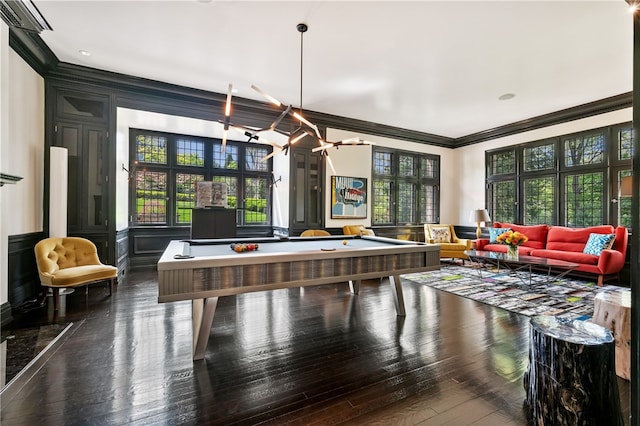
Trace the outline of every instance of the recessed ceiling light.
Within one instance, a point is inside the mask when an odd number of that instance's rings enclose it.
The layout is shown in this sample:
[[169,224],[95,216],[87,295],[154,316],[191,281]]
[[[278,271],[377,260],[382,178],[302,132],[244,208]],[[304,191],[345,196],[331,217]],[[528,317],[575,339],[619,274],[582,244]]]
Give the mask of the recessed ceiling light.
[[91,52],[84,50],[79,50],[79,53],[84,56],[91,56]]
[[515,97],[515,94],[511,93],[507,93],[502,95],[497,99],[502,100],[509,100]]

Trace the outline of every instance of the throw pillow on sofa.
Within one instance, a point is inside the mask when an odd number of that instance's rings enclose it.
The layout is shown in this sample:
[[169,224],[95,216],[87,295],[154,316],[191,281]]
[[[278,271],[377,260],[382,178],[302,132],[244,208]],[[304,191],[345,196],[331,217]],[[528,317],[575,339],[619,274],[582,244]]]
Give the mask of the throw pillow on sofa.
[[451,234],[448,227],[432,227],[431,232],[434,243],[451,243]]
[[490,243],[497,243],[497,237],[502,234],[506,232],[511,231],[511,228],[487,228],[489,229],[490,239]]
[[606,249],[610,249],[613,245],[615,237],[615,234],[601,234],[591,233],[587,242],[584,248],[583,253],[590,254],[598,256]]

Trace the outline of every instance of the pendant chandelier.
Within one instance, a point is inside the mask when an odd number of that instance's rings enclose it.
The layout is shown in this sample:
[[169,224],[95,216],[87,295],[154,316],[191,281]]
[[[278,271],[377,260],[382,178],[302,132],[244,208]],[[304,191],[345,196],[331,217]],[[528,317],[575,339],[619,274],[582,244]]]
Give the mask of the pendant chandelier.
[[[374,143],[358,138],[351,138],[335,142],[324,140],[320,132],[318,126],[304,117],[302,108],[303,76],[303,37],[308,28],[307,24],[299,23],[296,27],[300,35],[300,96],[299,105],[297,109],[290,105],[286,105],[257,86],[252,83],[251,88],[258,93],[273,105],[279,108],[281,112],[267,128],[256,128],[231,124],[232,84],[229,84],[224,111],[224,120],[219,121],[223,126],[222,149],[224,153],[229,129],[235,129],[249,138],[247,142],[252,140],[272,146],[274,151],[261,160],[265,161],[281,152],[286,155],[290,147],[305,137],[313,137],[318,143],[318,147],[312,149],[312,152],[320,152],[325,156],[330,167],[335,175],[335,170],[326,149],[343,146],[370,145]],[[292,116],[299,124],[297,128],[289,133],[277,128],[286,116]],[[283,145],[272,142],[260,134],[267,131],[279,133],[287,137],[287,143]]]

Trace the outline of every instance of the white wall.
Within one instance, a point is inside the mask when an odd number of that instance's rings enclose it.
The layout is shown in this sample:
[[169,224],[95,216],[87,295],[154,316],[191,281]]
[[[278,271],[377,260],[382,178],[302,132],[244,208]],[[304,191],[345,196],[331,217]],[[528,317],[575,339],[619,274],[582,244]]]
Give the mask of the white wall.
[[[122,170],[122,164],[128,171],[132,169],[129,157],[129,129],[134,128],[205,137],[222,138],[222,125],[217,122],[144,111],[117,108],[116,162],[116,230],[127,229],[130,216],[128,200],[129,195],[128,174]],[[288,226],[289,165],[288,160],[289,156],[277,155],[274,159],[274,174],[276,178],[281,177],[281,181],[277,185],[277,189],[274,194],[273,210],[274,226]],[[275,143],[282,144],[287,143],[282,135],[272,132],[265,132],[264,137]],[[242,135],[232,130],[228,135],[228,140],[247,140]]]
[[15,184],[4,185],[0,191],[0,304],[8,302],[8,236],[43,231],[44,145],[44,80],[9,47],[8,36],[8,28],[4,22],[0,22],[0,90],[0,172],[7,174],[22,176],[22,180]]
[[485,208],[485,171],[484,167],[485,151],[507,146],[519,144],[573,133],[632,121],[632,108],[625,109],[548,127],[501,138],[483,143],[461,148],[455,150],[457,161],[456,167],[460,172],[460,192],[457,196],[459,200],[459,204],[452,222],[461,225],[476,225],[468,220],[471,209]]

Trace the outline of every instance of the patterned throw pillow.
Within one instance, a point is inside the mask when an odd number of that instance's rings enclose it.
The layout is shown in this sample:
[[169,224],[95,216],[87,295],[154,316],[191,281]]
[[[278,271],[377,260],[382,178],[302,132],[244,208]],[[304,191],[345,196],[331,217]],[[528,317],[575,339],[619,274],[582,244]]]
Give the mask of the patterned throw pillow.
[[610,249],[613,245],[615,237],[615,234],[601,234],[591,233],[587,242],[584,248],[583,253],[588,254],[599,256],[604,249]]
[[431,228],[431,232],[433,240],[436,243],[447,243],[451,242],[451,235],[448,227],[433,227],[435,228]]
[[490,243],[497,243],[497,242],[496,238],[500,235],[506,232],[511,231],[511,228],[487,228],[489,229],[490,239]]

